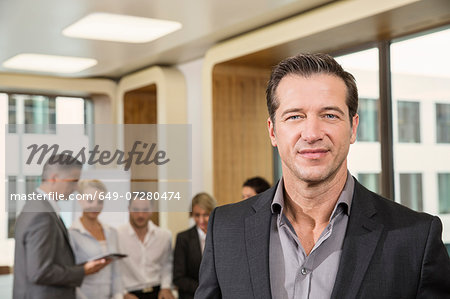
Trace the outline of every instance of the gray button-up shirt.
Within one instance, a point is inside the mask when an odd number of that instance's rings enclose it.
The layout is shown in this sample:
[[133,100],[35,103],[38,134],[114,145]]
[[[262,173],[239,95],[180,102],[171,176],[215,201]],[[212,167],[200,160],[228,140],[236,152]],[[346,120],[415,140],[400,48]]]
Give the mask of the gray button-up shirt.
[[269,260],[272,297],[276,299],[307,298],[315,299],[330,298],[334,285],[337,273],[350,210],[354,187],[354,180],[348,171],[347,180],[331,215],[329,223],[320,236],[309,255],[306,254],[291,224],[283,212],[284,206],[284,184],[282,178],[279,183],[271,206],[272,212]]

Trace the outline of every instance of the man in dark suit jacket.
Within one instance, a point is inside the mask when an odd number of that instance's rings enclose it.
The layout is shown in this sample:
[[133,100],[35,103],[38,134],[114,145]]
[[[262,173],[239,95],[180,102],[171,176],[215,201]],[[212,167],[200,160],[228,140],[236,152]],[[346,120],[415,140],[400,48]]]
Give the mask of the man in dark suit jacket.
[[17,220],[15,231],[15,254],[13,299],[37,298],[61,298],[68,299],[75,298],[75,287],[80,286],[85,276],[97,272],[110,262],[103,259],[88,262],[83,265],[75,265],[75,259],[70,244],[68,233],[62,221],[57,214],[58,210],[55,200],[50,200],[51,196],[63,195],[65,199],[75,190],[81,171],[81,163],[69,155],[57,155],[51,157],[43,167],[42,183],[34,194],[35,200],[28,200]]
[[450,260],[441,239],[442,225],[439,218],[416,212],[370,192],[356,181],[347,170],[347,157],[350,144],[355,142],[359,118],[357,114],[358,94],[353,76],[345,71],[331,56],[322,54],[301,54],[282,61],[273,69],[267,90],[267,102],[269,111],[268,128],[272,145],[277,146],[282,163],[283,177],[277,185],[265,192],[240,203],[217,208],[210,217],[205,250],[200,270],[200,283],[195,298],[401,298],[450,298]]

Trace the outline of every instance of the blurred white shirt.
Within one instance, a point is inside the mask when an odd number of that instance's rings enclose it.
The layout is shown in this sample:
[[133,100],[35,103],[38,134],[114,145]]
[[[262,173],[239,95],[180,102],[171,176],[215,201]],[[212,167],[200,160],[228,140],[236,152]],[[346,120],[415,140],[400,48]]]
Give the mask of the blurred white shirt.
[[122,275],[124,286],[128,291],[140,290],[149,287],[160,285],[162,289],[171,288],[172,282],[172,236],[170,231],[159,227],[149,221],[148,226],[148,231],[143,242],[140,241],[130,223],[128,223],[118,228],[119,252],[129,255],[120,261],[122,264]]

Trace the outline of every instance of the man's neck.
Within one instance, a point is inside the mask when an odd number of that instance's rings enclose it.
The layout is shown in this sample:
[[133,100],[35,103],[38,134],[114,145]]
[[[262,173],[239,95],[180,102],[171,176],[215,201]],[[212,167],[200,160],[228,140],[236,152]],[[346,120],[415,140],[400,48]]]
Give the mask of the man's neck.
[[80,219],[80,220],[85,227],[87,227],[86,226],[91,228],[96,226],[100,224],[97,218],[94,219],[87,217],[83,214]]
[[284,180],[284,187],[285,213],[292,222],[309,222],[313,225],[323,223],[328,223],[329,219],[339,197],[345,185],[347,178],[347,168],[342,168],[330,179],[318,184],[313,184],[296,179],[288,176],[283,178]]
[[137,227],[130,223],[130,224],[134,230],[136,234],[141,242],[144,242],[145,237],[149,230],[148,227],[148,223],[146,226],[142,227]]
[[346,167],[337,171],[335,175],[329,180],[317,184],[311,184],[297,179],[291,180],[292,177],[287,176],[284,182],[284,214],[288,219],[293,227],[305,251],[306,255],[309,255],[323,231],[327,226],[333,210],[340,195],[345,185],[347,177],[347,171]]

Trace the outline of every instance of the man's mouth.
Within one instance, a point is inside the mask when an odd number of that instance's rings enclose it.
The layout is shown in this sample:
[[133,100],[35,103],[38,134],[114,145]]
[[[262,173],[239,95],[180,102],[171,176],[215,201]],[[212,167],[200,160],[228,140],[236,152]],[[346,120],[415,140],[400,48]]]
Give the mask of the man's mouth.
[[329,151],[326,149],[321,148],[317,149],[304,149],[298,152],[303,157],[307,159],[318,159],[323,158]]

